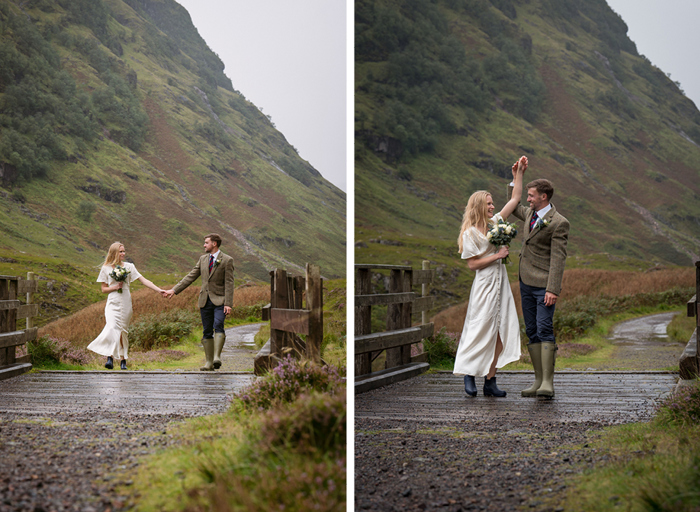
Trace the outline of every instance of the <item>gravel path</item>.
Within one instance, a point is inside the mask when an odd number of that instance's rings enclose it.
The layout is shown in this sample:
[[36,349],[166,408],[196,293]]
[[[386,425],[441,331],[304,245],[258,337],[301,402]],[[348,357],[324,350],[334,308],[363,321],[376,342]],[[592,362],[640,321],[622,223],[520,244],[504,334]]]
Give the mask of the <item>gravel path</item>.
[[504,399],[482,397],[470,398],[463,393],[460,379],[448,373],[425,375],[355,397],[355,509],[361,511],[456,511],[476,510],[497,512],[523,510],[562,512],[557,500],[566,489],[566,478],[605,463],[610,455],[591,446],[604,426],[646,420],[652,415],[655,401],[672,390],[677,376],[666,373],[619,373],[614,370],[651,370],[677,365],[684,346],[661,340],[658,336],[672,315],[661,317],[655,315],[636,322],[620,324],[613,335],[617,347],[604,372],[558,372],[555,378],[556,397],[552,400],[520,398],[519,392],[533,378],[530,372],[500,372],[498,382],[510,394]]
[[222,354],[223,371],[210,372],[36,372],[0,382],[0,512],[50,512],[54,511],[119,512],[132,508],[126,496],[118,494],[117,488],[132,483],[133,474],[143,456],[156,453],[174,442],[169,432],[178,423],[189,417],[216,413],[227,408],[227,395],[252,381],[254,376],[239,371],[252,369],[255,351],[247,345],[259,325],[227,328],[227,343]]

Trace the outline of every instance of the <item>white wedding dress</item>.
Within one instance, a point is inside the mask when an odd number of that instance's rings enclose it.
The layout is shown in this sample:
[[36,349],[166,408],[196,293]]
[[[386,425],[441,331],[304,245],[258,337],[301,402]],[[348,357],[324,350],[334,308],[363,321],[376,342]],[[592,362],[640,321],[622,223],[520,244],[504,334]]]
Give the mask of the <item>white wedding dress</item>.
[[[479,377],[487,375],[494,358],[497,336],[500,332],[503,348],[497,362],[497,368],[501,368],[511,362],[519,360],[521,353],[519,323],[516,309],[507,274],[506,267],[500,259],[490,265],[477,271],[471,289],[467,313],[457,352],[453,374],[458,375],[469,375]],[[480,232],[472,226],[463,233],[463,246],[462,259],[467,259],[475,256],[482,257],[496,252],[498,248],[494,245]],[[492,220],[501,219],[500,214],[496,214]]]
[[[141,276],[134,265],[125,261],[122,266],[130,272],[122,287],[122,294],[115,290],[108,294],[105,310],[106,325],[98,337],[89,344],[87,348],[92,351],[104,356],[112,356],[115,360],[128,359],[128,328],[132,315],[132,303],[129,284]],[[111,286],[117,282],[109,275],[113,270],[112,266],[103,265],[96,281]]]

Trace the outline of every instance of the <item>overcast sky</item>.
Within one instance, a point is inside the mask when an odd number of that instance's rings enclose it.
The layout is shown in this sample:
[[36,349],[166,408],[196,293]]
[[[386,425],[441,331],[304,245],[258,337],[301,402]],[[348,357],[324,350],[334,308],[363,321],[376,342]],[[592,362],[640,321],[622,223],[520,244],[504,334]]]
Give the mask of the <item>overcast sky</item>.
[[347,84],[346,51],[346,2],[342,0],[176,0],[189,12],[195,26],[210,48],[219,55],[225,65],[225,73],[232,81],[233,86],[271,118],[276,127],[307,161],[332,183],[346,192],[346,92]]
[[673,81],[679,82],[686,95],[695,103],[696,107],[700,107],[700,66],[698,62],[698,30],[697,25],[700,20],[700,1],[696,0],[607,0],[611,8],[621,16],[629,28],[628,35],[636,44],[639,53],[645,56],[665,73],[670,73]]

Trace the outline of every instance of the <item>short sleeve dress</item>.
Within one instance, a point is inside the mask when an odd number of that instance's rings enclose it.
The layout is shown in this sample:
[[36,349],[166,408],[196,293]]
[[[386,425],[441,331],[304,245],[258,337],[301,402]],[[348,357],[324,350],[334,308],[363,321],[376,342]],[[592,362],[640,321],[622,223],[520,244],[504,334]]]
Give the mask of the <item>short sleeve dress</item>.
[[[132,315],[132,303],[130,291],[130,284],[141,276],[137,269],[132,263],[124,262],[123,266],[130,272],[122,288],[122,294],[115,290],[108,294],[105,310],[106,325],[98,337],[89,344],[87,348],[92,351],[104,356],[111,356],[117,360],[128,359],[128,328]],[[117,282],[110,275],[113,269],[110,265],[103,265],[96,281],[111,286]]]
[[[486,267],[477,271],[471,290],[466,317],[457,352],[453,374],[457,375],[486,376],[492,363],[495,351],[497,336],[500,332],[503,348],[497,362],[497,368],[501,368],[511,362],[519,360],[521,353],[519,323],[515,304],[508,279],[506,268],[500,259]],[[463,235],[463,245],[462,260],[477,256],[482,257],[495,253],[498,249],[477,229],[471,226]],[[492,220],[501,219],[500,214],[496,214]]]

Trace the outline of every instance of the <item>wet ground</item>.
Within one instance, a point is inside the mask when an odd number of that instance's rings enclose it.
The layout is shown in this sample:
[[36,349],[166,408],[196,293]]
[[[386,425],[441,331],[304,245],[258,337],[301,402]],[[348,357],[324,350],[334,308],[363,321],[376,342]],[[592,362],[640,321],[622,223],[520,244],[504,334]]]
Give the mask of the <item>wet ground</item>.
[[108,512],[127,510],[126,498],[116,491],[120,485],[130,485],[132,473],[142,456],[151,454],[173,443],[169,431],[174,424],[189,417],[217,413],[228,408],[230,395],[254,381],[252,373],[239,370],[251,370],[256,352],[250,345],[252,337],[260,327],[256,325],[227,328],[227,341],[222,354],[222,369],[215,372],[142,372],[138,371],[54,372],[34,372],[0,382],[0,512],[20,511],[39,512],[61,511]]
[[555,378],[555,395],[553,399],[522,398],[519,391],[531,384],[532,372],[498,372],[498,385],[509,393],[504,399],[484,397],[480,388],[476,399],[465,395],[461,378],[446,372],[425,375],[355,397],[355,509],[373,511],[446,511],[481,510],[497,512],[515,510],[558,511],[557,496],[566,490],[566,478],[605,462],[609,455],[590,446],[604,426],[649,420],[657,402],[675,388],[677,373],[647,371],[677,365],[684,345],[664,341],[665,327],[673,314],[664,314],[619,324],[612,335],[617,346],[611,359],[595,371],[557,371]]

